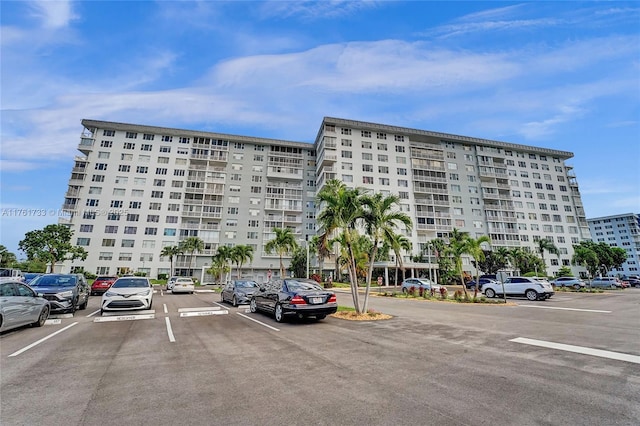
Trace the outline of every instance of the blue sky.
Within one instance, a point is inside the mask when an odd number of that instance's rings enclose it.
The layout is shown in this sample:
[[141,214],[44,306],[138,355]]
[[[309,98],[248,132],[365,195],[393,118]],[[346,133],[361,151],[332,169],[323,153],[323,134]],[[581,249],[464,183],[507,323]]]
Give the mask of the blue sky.
[[[640,211],[640,2],[408,2],[388,1],[258,2],[110,1],[2,1],[1,6],[1,189],[0,243],[23,258],[16,245],[26,232],[58,221],[47,211],[61,208],[82,127],[80,121],[85,118],[312,142],[325,115],[545,147],[575,152],[569,163],[575,168],[588,217]],[[15,208],[46,210],[45,216],[13,216]]]

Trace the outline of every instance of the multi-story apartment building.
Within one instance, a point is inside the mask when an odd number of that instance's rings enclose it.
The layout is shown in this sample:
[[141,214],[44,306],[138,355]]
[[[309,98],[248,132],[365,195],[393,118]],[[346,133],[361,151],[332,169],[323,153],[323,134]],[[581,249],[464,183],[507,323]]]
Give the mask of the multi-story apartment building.
[[[435,238],[446,238],[454,228],[474,236],[489,235],[493,247],[522,247],[533,251],[539,238],[546,238],[554,242],[560,253],[559,257],[545,256],[550,275],[563,266],[571,266],[572,245],[590,237],[577,181],[571,166],[564,162],[574,155],[569,152],[469,137],[342,119],[325,117],[316,139],[317,171],[317,185],[318,191],[328,179],[336,178],[347,184],[398,195],[402,200],[401,209],[412,217],[415,225],[409,235],[417,252],[425,252],[427,242]],[[467,258],[465,270],[473,271]]]
[[608,273],[614,275],[627,276],[640,274],[640,214],[628,213],[623,214],[587,219],[589,226],[592,240],[597,243],[603,242],[613,247],[617,247],[625,249],[627,253],[627,261],[622,265],[620,269],[614,269]]
[[75,260],[66,267],[80,266],[99,274],[145,271],[151,276],[169,272],[170,260],[159,255],[164,246],[177,244],[191,235],[203,239],[206,248],[192,259],[188,256],[178,258],[176,273],[201,276],[220,245],[250,244],[254,249],[254,259],[243,272],[262,282],[270,270],[277,274],[279,260],[276,254],[266,254],[265,244],[274,237],[273,228],[290,227],[302,242],[316,233],[314,196],[328,180],[336,178],[349,185],[400,196],[402,209],[412,217],[415,227],[405,234],[412,240],[414,250],[405,257],[420,253],[431,238],[446,237],[455,228],[475,236],[490,235],[493,247],[521,247],[533,250],[539,237],[551,239],[561,252],[558,257],[546,256],[549,274],[571,264],[572,245],[590,236],[575,175],[566,161],[574,155],[570,152],[379,124],[325,117],[316,137],[315,144],[83,119],[84,130],[79,147],[82,156],[76,157],[63,207],[70,215],[67,222],[74,232],[74,242],[90,252],[86,261]]
[[315,155],[313,145],[305,143],[90,120],[82,120],[84,129],[78,149],[84,155],[76,157],[63,207],[70,215],[67,221],[74,232],[74,243],[85,248],[90,254],[84,262],[76,261],[72,264],[98,274],[145,272],[150,276],[170,273],[170,259],[159,256],[163,247],[177,244],[189,236],[196,236],[204,241],[204,249],[193,256],[179,256],[173,267],[178,275],[192,274],[200,278],[220,245],[246,244],[254,248],[251,275],[264,280],[268,270],[278,271],[279,259],[276,254],[267,254],[263,246],[274,237],[273,228],[290,227],[302,242],[314,233]]

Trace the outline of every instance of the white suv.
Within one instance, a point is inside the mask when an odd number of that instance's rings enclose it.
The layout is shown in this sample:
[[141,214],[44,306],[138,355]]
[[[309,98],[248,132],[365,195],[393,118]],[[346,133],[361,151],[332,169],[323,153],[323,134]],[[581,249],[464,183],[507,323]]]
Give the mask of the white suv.
[[[545,280],[539,280],[535,278],[525,277],[508,277],[504,282],[504,292],[508,296],[512,296],[525,297],[529,300],[542,300],[550,298],[554,293],[553,288],[549,282]],[[485,295],[490,298],[503,295],[502,285],[498,282],[484,284],[482,290]]]

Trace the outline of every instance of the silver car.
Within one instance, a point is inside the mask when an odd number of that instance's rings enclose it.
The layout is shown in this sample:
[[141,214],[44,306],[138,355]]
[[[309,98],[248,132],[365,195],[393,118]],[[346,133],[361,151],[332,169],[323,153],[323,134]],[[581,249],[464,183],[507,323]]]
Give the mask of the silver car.
[[0,332],[27,325],[32,325],[38,327],[44,325],[49,316],[50,310],[49,302],[19,280],[13,279],[5,279],[0,282]]
[[259,290],[259,286],[255,281],[247,280],[234,280],[227,283],[223,289],[221,295],[221,302],[230,302],[233,306],[237,306],[240,304],[249,304],[252,295]]
[[408,278],[403,281],[401,285],[401,291],[406,294],[412,291],[411,288],[417,294],[422,294],[422,292],[426,291],[430,292],[432,290],[438,294],[442,291],[447,291],[445,287],[434,283],[430,280],[426,278]]
[[599,277],[592,280],[591,279],[590,286],[594,288],[608,288],[615,289],[623,287],[622,283],[615,277]]
[[575,277],[559,277],[552,281],[551,280],[551,284],[557,287],[571,287],[576,290],[580,290],[586,286],[585,282]]

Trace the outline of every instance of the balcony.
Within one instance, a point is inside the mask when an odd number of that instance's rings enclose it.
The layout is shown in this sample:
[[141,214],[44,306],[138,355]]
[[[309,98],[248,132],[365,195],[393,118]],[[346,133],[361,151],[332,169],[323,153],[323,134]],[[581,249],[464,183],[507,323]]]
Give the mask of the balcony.
[[337,153],[333,152],[324,151],[319,160],[318,159],[318,164],[320,164],[325,165],[334,163],[338,161],[338,158]]

